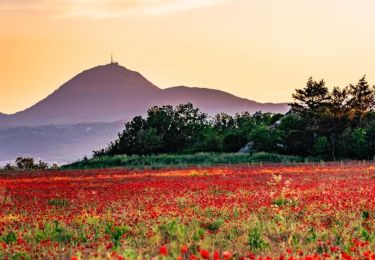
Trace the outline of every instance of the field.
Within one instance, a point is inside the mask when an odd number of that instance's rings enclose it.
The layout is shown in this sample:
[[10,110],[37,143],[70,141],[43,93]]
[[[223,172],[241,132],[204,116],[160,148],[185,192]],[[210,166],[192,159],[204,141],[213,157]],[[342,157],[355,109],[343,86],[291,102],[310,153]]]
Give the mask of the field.
[[273,259],[375,259],[375,164],[355,163],[319,164],[244,166],[146,170],[131,170],[117,169],[31,172],[2,174],[0,178],[0,259],[44,259],[48,258],[69,259],[149,259],[153,258],[176,259]]

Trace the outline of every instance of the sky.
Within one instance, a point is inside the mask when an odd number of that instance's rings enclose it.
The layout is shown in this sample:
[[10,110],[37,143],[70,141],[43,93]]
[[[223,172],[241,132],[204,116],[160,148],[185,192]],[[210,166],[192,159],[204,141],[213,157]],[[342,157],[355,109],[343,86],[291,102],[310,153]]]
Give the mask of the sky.
[[111,52],[120,64],[130,69],[138,71],[155,84],[162,88],[180,85],[205,87],[223,90],[242,97],[262,102],[289,102],[294,89],[303,87],[310,76],[318,80],[324,78],[329,86],[344,86],[355,82],[365,74],[371,85],[375,83],[375,15],[375,1],[371,0],[0,0],[0,112],[13,113],[27,108],[51,93],[65,82],[83,70],[99,65],[109,63]]

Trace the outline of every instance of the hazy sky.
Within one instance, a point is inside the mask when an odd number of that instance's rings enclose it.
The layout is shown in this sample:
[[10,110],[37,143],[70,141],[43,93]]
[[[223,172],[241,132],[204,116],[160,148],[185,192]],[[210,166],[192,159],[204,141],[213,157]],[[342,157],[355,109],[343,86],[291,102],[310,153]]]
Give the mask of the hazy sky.
[[341,86],[358,80],[363,74],[367,74],[370,84],[375,82],[375,0],[370,0],[0,0],[0,112],[12,113],[26,108],[43,98],[76,74],[91,67],[109,62],[110,53],[114,53],[116,59],[121,65],[140,72],[152,82],[163,88],[178,85],[198,86],[221,89],[242,97],[264,102],[269,101],[275,102],[290,101],[291,94],[295,88],[303,87],[309,76],[326,79],[329,86],[337,85]]

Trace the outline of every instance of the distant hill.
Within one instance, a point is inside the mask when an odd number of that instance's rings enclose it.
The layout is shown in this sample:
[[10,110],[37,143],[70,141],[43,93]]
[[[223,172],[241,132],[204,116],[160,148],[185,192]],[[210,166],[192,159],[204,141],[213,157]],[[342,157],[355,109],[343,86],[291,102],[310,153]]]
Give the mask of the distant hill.
[[49,162],[63,163],[70,162],[80,159],[85,155],[89,156],[93,151],[107,146],[110,141],[116,139],[118,133],[123,127],[123,123],[118,122],[116,123],[95,123],[72,125],[58,126],[52,125],[29,127],[17,127],[4,129],[0,129],[0,166],[9,161],[13,162],[19,156],[29,156]]
[[286,112],[289,107],[285,104],[260,103],[235,96],[225,92],[206,88],[175,87],[164,89],[160,89],[137,72],[129,70],[115,63],[99,66],[82,72],[64,84],[50,95],[28,109],[11,115],[0,114],[0,127],[45,125],[46,124],[55,124],[59,125],[83,123],[126,121],[137,115],[142,115],[153,105],[177,104],[191,102],[205,112],[212,114],[220,112],[234,113],[244,111],[255,112],[260,110],[270,112]]
[[206,88],[194,88],[182,86],[163,89],[159,88],[149,81],[138,72],[132,71],[115,63],[98,66],[82,72],[74,77],[44,99],[26,110],[10,115],[0,113],[0,163],[9,160],[13,160],[18,156],[31,156],[51,162],[55,161],[61,163],[69,162],[87,155],[91,155],[92,150],[104,147],[111,141],[115,139],[118,133],[123,127],[123,123],[138,115],[145,115],[148,108],[154,105],[175,105],[190,102],[205,112],[211,115],[221,112],[233,113],[244,111],[255,112],[261,110],[265,112],[286,112],[289,107],[285,104],[260,103],[235,96],[225,92]]
[[162,91],[163,100],[169,104],[176,105],[187,102],[191,102],[205,112],[211,115],[214,115],[220,112],[225,112],[231,114],[243,111],[248,111],[252,113],[259,111],[284,113],[288,111],[288,105],[280,103],[279,104],[269,103],[260,103],[243,98],[238,97],[223,91],[205,88],[179,86],[177,87],[167,88]]

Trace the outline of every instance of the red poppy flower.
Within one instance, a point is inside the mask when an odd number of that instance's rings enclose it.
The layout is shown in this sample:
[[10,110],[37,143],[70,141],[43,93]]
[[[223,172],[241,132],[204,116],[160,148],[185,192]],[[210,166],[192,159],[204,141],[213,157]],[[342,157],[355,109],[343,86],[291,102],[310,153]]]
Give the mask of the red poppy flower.
[[189,258],[189,260],[195,260],[198,258],[194,255],[190,255]]
[[159,250],[159,254],[164,256],[168,255],[168,250],[166,246],[164,245],[162,246],[161,246]]
[[219,260],[220,258],[220,253],[217,251],[215,251],[213,257],[214,260]]
[[210,255],[209,251],[205,250],[201,250],[200,253],[201,257],[205,259],[209,259]]
[[188,246],[184,245],[181,247],[180,253],[181,251],[181,254],[186,254],[188,251]]

